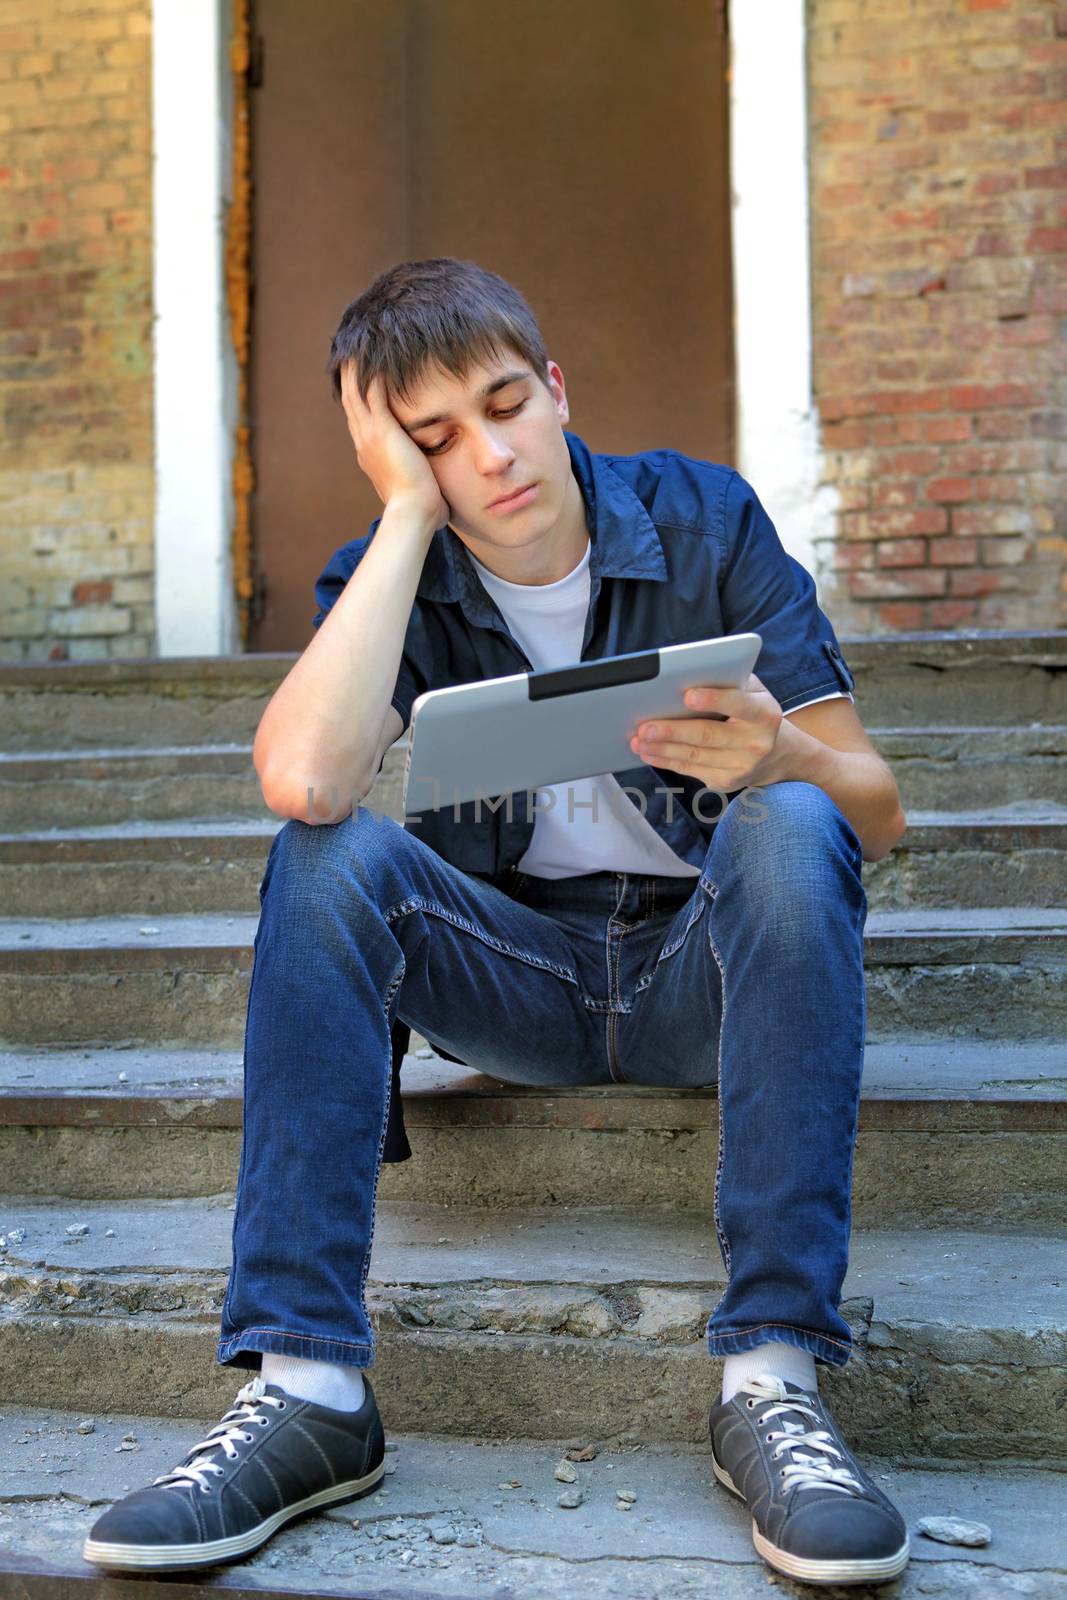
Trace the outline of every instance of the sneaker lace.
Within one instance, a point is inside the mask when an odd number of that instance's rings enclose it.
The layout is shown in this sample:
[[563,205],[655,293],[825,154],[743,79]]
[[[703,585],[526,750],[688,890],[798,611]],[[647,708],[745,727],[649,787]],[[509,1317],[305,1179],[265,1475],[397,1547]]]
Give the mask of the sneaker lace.
[[772,1453],[772,1460],[777,1461],[785,1451],[789,1458],[781,1473],[785,1490],[822,1488],[849,1494],[865,1493],[864,1485],[847,1466],[834,1464],[845,1460],[842,1450],[826,1428],[807,1429],[804,1423],[788,1420],[788,1413],[798,1413],[809,1421],[818,1423],[822,1420],[812,1406],[797,1398],[788,1398],[783,1381],[771,1374],[754,1378],[744,1385],[744,1390],[759,1399],[779,1401],[761,1414],[761,1425],[773,1417],[782,1416],[781,1428],[764,1434],[767,1441],[777,1439],[782,1441]]
[[182,1463],[170,1472],[153,1479],[153,1486],[183,1486],[188,1483],[196,1484],[203,1492],[209,1492],[208,1474],[223,1476],[226,1469],[213,1458],[220,1448],[230,1462],[239,1458],[236,1441],[252,1443],[254,1435],[244,1430],[254,1421],[262,1425],[260,1418],[263,1406],[281,1410],[285,1401],[265,1393],[264,1379],[258,1377],[251,1380],[239,1390],[235,1404],[201,1441],[192,1446]]

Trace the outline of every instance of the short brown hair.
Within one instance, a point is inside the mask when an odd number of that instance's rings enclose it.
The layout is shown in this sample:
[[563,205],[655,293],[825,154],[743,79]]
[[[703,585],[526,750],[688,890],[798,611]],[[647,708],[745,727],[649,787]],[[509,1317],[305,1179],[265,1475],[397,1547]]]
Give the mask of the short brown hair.
[[341,398],[341,368],[348,359],[356,362],[360,396],[365,400],[371,380],[381,372],[390,393],[407,403],[415,385],[433,364],[462,380],[475,360],[500,358],[508,346],[524,358],[547,388],[547,354],[537,322],[521,293],[500,276],[470,261],[444,257],[400,262],[381,274],[344,312],[333,339],[327,366],[336,399]]

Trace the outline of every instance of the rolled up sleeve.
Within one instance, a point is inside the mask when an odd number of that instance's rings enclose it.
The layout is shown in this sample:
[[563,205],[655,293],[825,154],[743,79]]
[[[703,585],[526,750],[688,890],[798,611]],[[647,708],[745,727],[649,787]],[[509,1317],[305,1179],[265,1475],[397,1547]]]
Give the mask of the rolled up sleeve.
[[726,632],[758,632],[763,643],[754,671],[785,712],[840,694],[854,700],[855,679],[844,658],[833,627],[817,602],[815,581],[805,567],[785,550],[773,523],[751,485],[736,472],[727,485],[724,510],[726,553],[720,585],[720,602]]

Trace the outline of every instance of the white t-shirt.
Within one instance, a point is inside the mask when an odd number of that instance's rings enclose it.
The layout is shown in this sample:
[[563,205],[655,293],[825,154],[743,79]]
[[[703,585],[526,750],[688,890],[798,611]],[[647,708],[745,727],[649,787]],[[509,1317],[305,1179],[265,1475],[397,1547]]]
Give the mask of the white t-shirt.
[[[683,860],[653,828],[611,773],[537,789],[534,835],[517,867],[527,874],[553,879],[605,870],[657,876],[698,877],[700,869]],[[514,584],[493,574],[471,554],[471,560],[487,592],[496,603],[535,670],[569,666],[579,661],[590,597],[589,559],[591,546],[587,540],[586,551],[577,566],[561,580],[545,585]],[[681,804],[681,796],[672,796],[673,805]]]
[[[682,877],[699,876],[699,870],[681,859],[642,815],[611,773],[537,789],[534,837],[518,864],[520,871],[549,879],[605,870]],[[494,575],[472,556],[478,574],[535,669],[562,667],[579,661],[590,596],[589,561],[591,547],[588,542],[584,555],[572,572],[556,582],[543,585],[514,584]]]

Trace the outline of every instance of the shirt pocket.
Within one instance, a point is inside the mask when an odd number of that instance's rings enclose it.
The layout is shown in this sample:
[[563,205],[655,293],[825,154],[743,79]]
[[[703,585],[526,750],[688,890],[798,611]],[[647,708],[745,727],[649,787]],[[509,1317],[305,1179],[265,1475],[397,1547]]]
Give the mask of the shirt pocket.
[[845,690],[851,692],[855,690],[855,681],[854,676],[841,653],[837,644],[831,640],[823,640],[823,649],[827,655],[838,681]]

